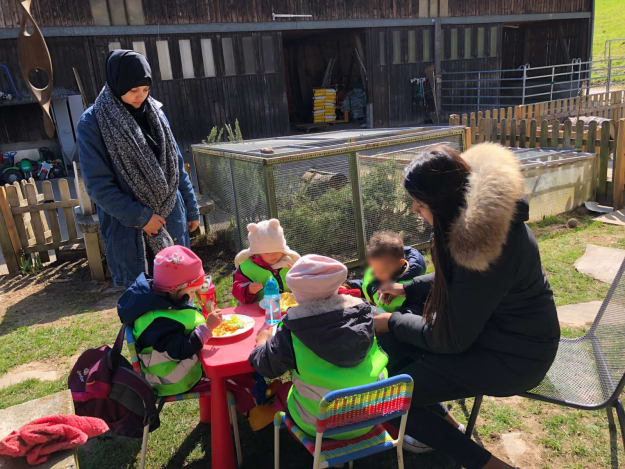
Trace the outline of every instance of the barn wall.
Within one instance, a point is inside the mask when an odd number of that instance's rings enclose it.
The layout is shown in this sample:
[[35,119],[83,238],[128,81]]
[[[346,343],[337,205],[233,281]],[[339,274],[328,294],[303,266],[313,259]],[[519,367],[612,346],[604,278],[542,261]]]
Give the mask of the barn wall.
[[[33,15],[40,26],[86,26],[106,24],[122,25],[127,24],[171,24],[272,22],[272,12],[287,14],[311,14],[314,21],[353,19],[421,18],[441,16],[453,16],[460,17],[486,15],[583,12],[591,11],[591,0],[488,0],[316,0],[312,1],[298,0],[246,0],[244,9],[241,0],[179,0],[175,1],[153,0],[117,0],[114,4],[109,0],[77,0],[35,0],[32,4]],[[19,6],[15,0],[0,0],[0,27],[17,27],[20,22]],[[92,13],[91,1],[109,10],[107,23],[102,23],[102,16],[96,19]],[[142,17],[132,16],[132,4],[143,9]]]
[[[146,36],[100,37],[82,38],[51,38],[47,40],[53,64],[55,88],[64,88],[78,92],[71,67],[76,66],[79,71],[89,102],[93,102],[105,81],[105,63],[110,47],[116,46],[117,41],[121,47],[131,49],[142,42],[153,70],[153,80],[152,95],[164,104],[164,109],[181,146],[199,142],[208,135],[212,126],[233,123],[238,118],[244,137],[249,138],[285,134],[288,129],[288,113],[284,85],[281,37],[280,33],[241,34],[226,35],[195,35],[162,37]],[[0,44],[0,63],[7,63],[20,92],[26,92],[26,85],[21,77],[15,52],[16,40],[2,40]],[[173,78],[162,80],[156,42],[167,40]],[[221,42],[224,37],[231,38],[234,46],[235,74],[226,77]],[[194,78],[184,78],[183,74],[179,40],[190,40]],[[214,56],[215,77],[205,77],[201,39],[210,39]],[[266,71],[263,59],[262,35],[272,38],[275,71]],[[252,37],[255,70],[245,70],[242,47],[243,37]]]

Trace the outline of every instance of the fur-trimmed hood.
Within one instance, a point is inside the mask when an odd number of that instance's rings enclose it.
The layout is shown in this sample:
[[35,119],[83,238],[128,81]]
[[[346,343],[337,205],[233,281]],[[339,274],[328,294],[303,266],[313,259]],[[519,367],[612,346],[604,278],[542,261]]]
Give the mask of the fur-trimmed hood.
[[365,359],[373,342],[374,332],[372,307],[360,299],[345,295],[335,295],[323,300],[306,302],[289,309],[287,315],[283,321],[285,327],[317,355],[323,359],[339,367],[352,367],[357,365]]
[[486,271],[499,257],[506,241],[511,223],[519,214],[518,204],[524,193],[524,179],[521,173],[520,162],[511,151],[496,143],[483,143],[473,146],[461,155],[471,168],[465,198],[466,204],[456,221],[452,224],[449,235],[450,254],[456,263],[465,268],[476,271]]

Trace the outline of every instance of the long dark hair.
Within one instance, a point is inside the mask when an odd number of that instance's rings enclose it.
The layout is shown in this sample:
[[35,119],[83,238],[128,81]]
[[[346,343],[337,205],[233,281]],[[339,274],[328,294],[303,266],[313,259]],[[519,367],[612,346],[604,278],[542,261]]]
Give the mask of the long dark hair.
[[447,342],[452,334],[447,308],[447,287],[452,275],[452,262],[449,247],[449,235],[452,224],[457,218],[465,204],[465,194],[470,168],[455,149],[442,145],[437,145],[418,155],[405,170],[404,187],[413,198],[428,206],[433,216],[433,232],[432,257],[435,269],[434,281],[424,307],[423,317],[427,324],[433,327],[435,337],[443,343]]

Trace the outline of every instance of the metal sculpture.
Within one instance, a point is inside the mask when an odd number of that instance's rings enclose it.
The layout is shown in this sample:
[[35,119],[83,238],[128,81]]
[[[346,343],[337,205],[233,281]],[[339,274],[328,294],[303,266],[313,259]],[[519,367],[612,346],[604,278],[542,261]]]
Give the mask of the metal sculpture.
[[[41,107],[43,112],[44,127],[47,135],[52,138],[55,132],[55,125],[51,115],[50,108],[53,86],[53,71],[51,59],[48,48],[42,33],[31,14],[31,0],[17,0],[22,8],[22,18],[20,30],[18,36],[18,56],[23,77],[31,92]],[[33,82],[33,77],[44,72],[47,76],[45,86]]]

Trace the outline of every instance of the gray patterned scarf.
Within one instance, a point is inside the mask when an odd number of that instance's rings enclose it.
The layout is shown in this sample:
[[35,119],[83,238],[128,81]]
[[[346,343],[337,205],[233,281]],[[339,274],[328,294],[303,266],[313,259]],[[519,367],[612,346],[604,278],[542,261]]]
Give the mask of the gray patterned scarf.
[[[107,83],[98,96],[94,105],[94,111],[106,148],[115,168],[130,187],[136,199],[159,215],[165,218],[170,214],[176,204],[179,181],[178,152],[176,144],[170,128],[159,110],[159,103],[151,97],[147,97],[146,108],[147,121],[158,145],[157,155],[150,147],[139,125],[120,100],[114,96]],[[153,237],[143,234],[153,255],[162,249],[173,244],[172,238],[164,227]]]

